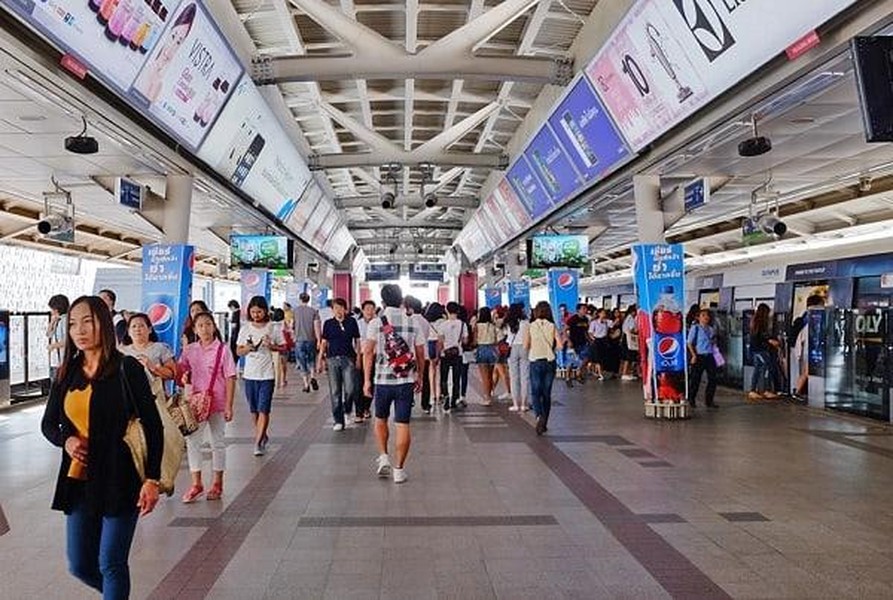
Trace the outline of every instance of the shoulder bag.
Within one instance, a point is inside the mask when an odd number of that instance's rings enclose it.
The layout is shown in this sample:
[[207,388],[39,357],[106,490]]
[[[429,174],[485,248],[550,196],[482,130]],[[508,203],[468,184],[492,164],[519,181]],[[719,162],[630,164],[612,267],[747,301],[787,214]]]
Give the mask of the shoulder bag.
[[223,344],[219,343],[214,365],[209,383],[206,390],[196,392],[191,384],[186,385],[185,395],[188,399],[188,404],[192,411],[197,422],[201,423],[205,421],[209,418],[213,397],[213,389],[219,369],[221,361],[223,348]]
[[[145,481],[145,464],[148,453],[147,443],[137,402],[133,395],[122,360],[120,371],[122,390],[125,399],[131,406],[133,415],[128,422],[123,439],[130,451],[140,481]],[[165,415],[164,411],[159,411],[163,426],[164,436],[161,471],[161,476],[159,480],[159,491],[169,496],[173,494],[175,481],[181,464],[184,444],[183,438],[178,429],[165,423]]]

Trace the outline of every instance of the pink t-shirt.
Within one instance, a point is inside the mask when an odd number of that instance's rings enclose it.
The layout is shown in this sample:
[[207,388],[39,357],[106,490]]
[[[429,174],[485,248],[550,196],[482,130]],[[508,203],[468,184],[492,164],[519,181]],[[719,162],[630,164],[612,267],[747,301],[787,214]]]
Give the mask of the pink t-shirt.
[[[218,348],[222,343],[215,340],[205,348],[199,341],[187,345],[183,351],[178,364],[180,371],[190,372],[190,381],[195,391],[208,390],[215,363]],[[229,349],[223,344],[220,362],[216,379],[212,388],[213,399],[211,408],[211,412],[224,412],[226,404],[225,380],[236,376],[236,369],[232,355]]]

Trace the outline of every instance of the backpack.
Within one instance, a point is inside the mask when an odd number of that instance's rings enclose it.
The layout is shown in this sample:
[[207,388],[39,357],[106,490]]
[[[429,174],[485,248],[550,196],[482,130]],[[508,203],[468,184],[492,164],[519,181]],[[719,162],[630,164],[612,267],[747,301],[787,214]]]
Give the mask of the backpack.
[[409,346],[402,336],[397,333],[386,317],[383,314],[380,318],[382,325],[381,332],[384,337],[384,353],[387,359],[387,363],[397,377],[406,378],[415,368],[415,358]]

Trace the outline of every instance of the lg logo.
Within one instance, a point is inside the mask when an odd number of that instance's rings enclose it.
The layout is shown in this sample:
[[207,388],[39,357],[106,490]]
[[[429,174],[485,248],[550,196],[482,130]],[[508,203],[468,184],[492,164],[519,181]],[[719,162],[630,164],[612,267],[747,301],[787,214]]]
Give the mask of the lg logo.
[[718,13],[711,0],[672,0],[677,9],[682,16],[708,60],[712,62],[734,45],[736,41]]

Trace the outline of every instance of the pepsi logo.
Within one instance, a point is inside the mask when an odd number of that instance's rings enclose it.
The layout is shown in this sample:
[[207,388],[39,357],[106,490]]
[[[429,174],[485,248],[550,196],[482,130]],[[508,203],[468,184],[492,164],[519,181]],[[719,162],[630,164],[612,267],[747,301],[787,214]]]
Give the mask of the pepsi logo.
[[679,344],[675,337],[664,337],[659,340],[657,350],[659,355],[664,358],[674,358],[679,349]]
[[496,289],[489,289],[487,293],[488,297],[493,298],[497,298],[501,296],[501,294],[500,290]]
[[243,284],[248,288],[254,288],[258,286],[260,282],[261,277],[259,273],[255,272],[248,272],[243,275]]
[[575,282],[575,278],[572,273],[566,272],[559,275],[557,282],[558,287],[563,290],[567,290],[572,288]]
[[166,332],[172,328],[174,319],[173,310],[168,306],[161,302],[157,302],[150,305],[147,311],[146,311],[156,333],[160,335]]

